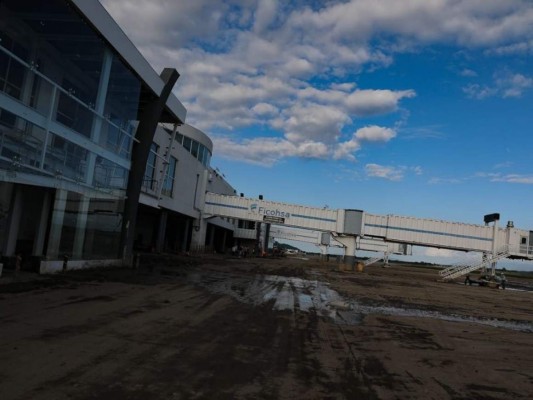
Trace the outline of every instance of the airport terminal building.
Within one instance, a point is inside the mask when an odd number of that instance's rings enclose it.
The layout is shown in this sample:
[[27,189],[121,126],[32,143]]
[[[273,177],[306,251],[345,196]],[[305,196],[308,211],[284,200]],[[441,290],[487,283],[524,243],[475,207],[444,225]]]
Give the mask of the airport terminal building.
[[186,109],[170,91],[179,74],[171,68],[158,75],[97,0],[2,0],[0,4],[0,250],[5,264],[22,261],[22,268],[45,272],[60,270],[68,257],[68,268],[96,265],[117,265],[129,260],[133,251],[184,251],[205,246],[222,252],[232,243],[233,221],[216,218],[201,220],[205,190],[232,195],[236,191],[209,165],[214,146],[206,134],[185,123]]

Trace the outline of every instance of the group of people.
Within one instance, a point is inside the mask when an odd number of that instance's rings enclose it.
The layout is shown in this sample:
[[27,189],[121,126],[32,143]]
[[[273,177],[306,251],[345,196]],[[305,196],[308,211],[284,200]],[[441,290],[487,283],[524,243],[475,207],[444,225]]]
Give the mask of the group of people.
[[250,253],[249,248],[245,246],[246,247],[244,247],[240,245],[234,245],[231,250],[231,252],[233,256],[242,257],[247,257]]

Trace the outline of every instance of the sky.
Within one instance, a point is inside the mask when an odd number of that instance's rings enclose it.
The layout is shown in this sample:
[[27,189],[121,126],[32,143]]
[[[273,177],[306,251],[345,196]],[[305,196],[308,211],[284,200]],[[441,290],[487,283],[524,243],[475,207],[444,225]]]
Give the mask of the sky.
[[[510,219],[519,228],[533,230],[533,2],[529,0],[308,0],[282,1],[272,0],[100,0],[156,71],[172,66],[182,74],[173,91],[188,110],[186,122],[206,132],[215,143],[211,165],[219,169],[238,192],[247,196],[319,207],[361,209],[374,214],[392,214],[482,224],[484,214],[500,212],[503,226]],[[416,249],[421,257],[456,257],[458,253],[432,249]]]

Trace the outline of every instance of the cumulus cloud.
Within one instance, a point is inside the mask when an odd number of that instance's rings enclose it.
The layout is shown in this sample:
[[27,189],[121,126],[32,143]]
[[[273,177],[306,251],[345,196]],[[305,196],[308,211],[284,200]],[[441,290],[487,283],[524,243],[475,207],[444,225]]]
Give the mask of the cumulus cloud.
[[[394,137],[395,131],[387,127],[373,132],[361,131],[358,136],[343,140],[349,130],[363,118],[398,112],[416,93],[410,87],[395,89],[363,87],[345,78],[359,72],[389,66],[398,52],[411,51],[413,47],[440,43],[492,49],[495,53],[518,52],[533,41],[531,26],[533,11],[527,0],[439,0],[429,1],[407,0],[401,2],[390,0],[333,0],[325,2],[281,2],[277,0],[199,0],[182,2],[167,0],[100,0],[157,71],[169,66],[175,67],[182,73],[175,92],[188,109],[187,122],[209,133],[214,130],[230,135],[238,127],[267,126],[279,133],[277,138],[258,138],[251,142],[236,138],[231,144],[278,146],[282,155],[273,159],[266,156],[268,164],[289,156],[353,159],[361,146],[374,141],[387,141]],[[507,77],[495,77],[493,86],[472,83],[463,89],[468,96],[480,99],[497,94],[506,97],[517,97],[531,87],[531,77],[516,75]],[[216,153],[228,156],[234,154],[226,136],[217,143]],[[328,87],[320,86],[319,81],[335,81]]]
[[235,159],[254,164],[265,166],[271,166],[286,157],[296,157],[320,159],[326,159],[329,155],[330,151],[324,143],[308,141],[296,144],[285,139],[275,138],[257,138],[240,140],[225,136],[214,136],[213,141],[221,156],[225,158]]
[[396,132],[393,129],[380,127],[375,125],[373,126],[368,126],[360,129],[355,133],[355,137],[360,141],[377,142],[386,142],[390,140],[396,136]]
[[504,175],[498,174],[493,174],[491,177],[491,181],[496,182],[518,183],[519,184],[533,184],[533,175],[511,174]]
[[365,172],[367,177],[379,178],[392,181],[401,181],[407,173],[413,173],[416,175],[422,175],[424,170],[419,166],[387,166],[371,163],[365,165]]
[[403,179],[404,175],[404,168],[397,168],[390,166],[386,166],[370,163],[372,164],[366,164],[365,169],[366,175],[369,177],[375,177],[384,179],[392,181],[399,181]]
[[465,77],[476,77],[477,75],[478,74],[474,71],[470,69],[466,68],[465,68],[459,72],[459,75]]
[[533,87],[533,78],[524,75],[519,73],[514,73],[507,71],[494,74],[492,85],[469,84],[463,88],[463,91],[468,97],[480,100],[490,97],[497,96],[504,98],[521,97],[525,91]]
[[[213,137],[214,144],[222,157],[229,158],[266,166],[271,166],[286,157],[296,157],[320,159],[332,158],[337,160],[344,159],[352,161],[356,160],[355,154],[361,147],[361,142],[367,141],[366,137],[371,137],[375,141],[374,134],[380,141],[385,142],[393,138],[396,134],[392,129],[376,126],[361,128],[355,132],[349,140],[336,140],[322,141],[305,139],[301,137],[293,137],[289,135],[285,138],[259,138],[241,139],[222,135]],[[401,178],[406,171],[411,171],[417,175],[422,173],[421,167],[407,167],[403,166],[398,168],[401,173]],[[389,174],[386,179],[394,178],[394,174]],[[367,166],[367,170],[374,168]],[[324,140],[323,136],[319,137]]]
[[463,264],[467,262],[472,262],[481,261],[481,254],[474,252],[464,252],[452,250],[435,248],[428,247],[424,247],[415,246],[413,249],[413,255],[418,256],[422,256],[436,259],[440,262],[447,264],[447,265],[459,263]]
[[485,51],[485,54],[490,55],[502,56],[517,55],[533,55],[533,39],[531,39],[526,41],[514,43],[489,49]]

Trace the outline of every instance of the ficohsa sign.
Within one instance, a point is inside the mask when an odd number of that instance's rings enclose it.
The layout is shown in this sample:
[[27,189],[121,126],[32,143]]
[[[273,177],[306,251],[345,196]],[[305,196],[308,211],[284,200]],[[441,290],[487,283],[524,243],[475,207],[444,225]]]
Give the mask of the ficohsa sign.
[[257,214],[265,216],[271,217],[290,218],[290,213],[276,209],[269,209],[262,206],[257,206],[259,205],[255,203],[250,205],[250,211]]

